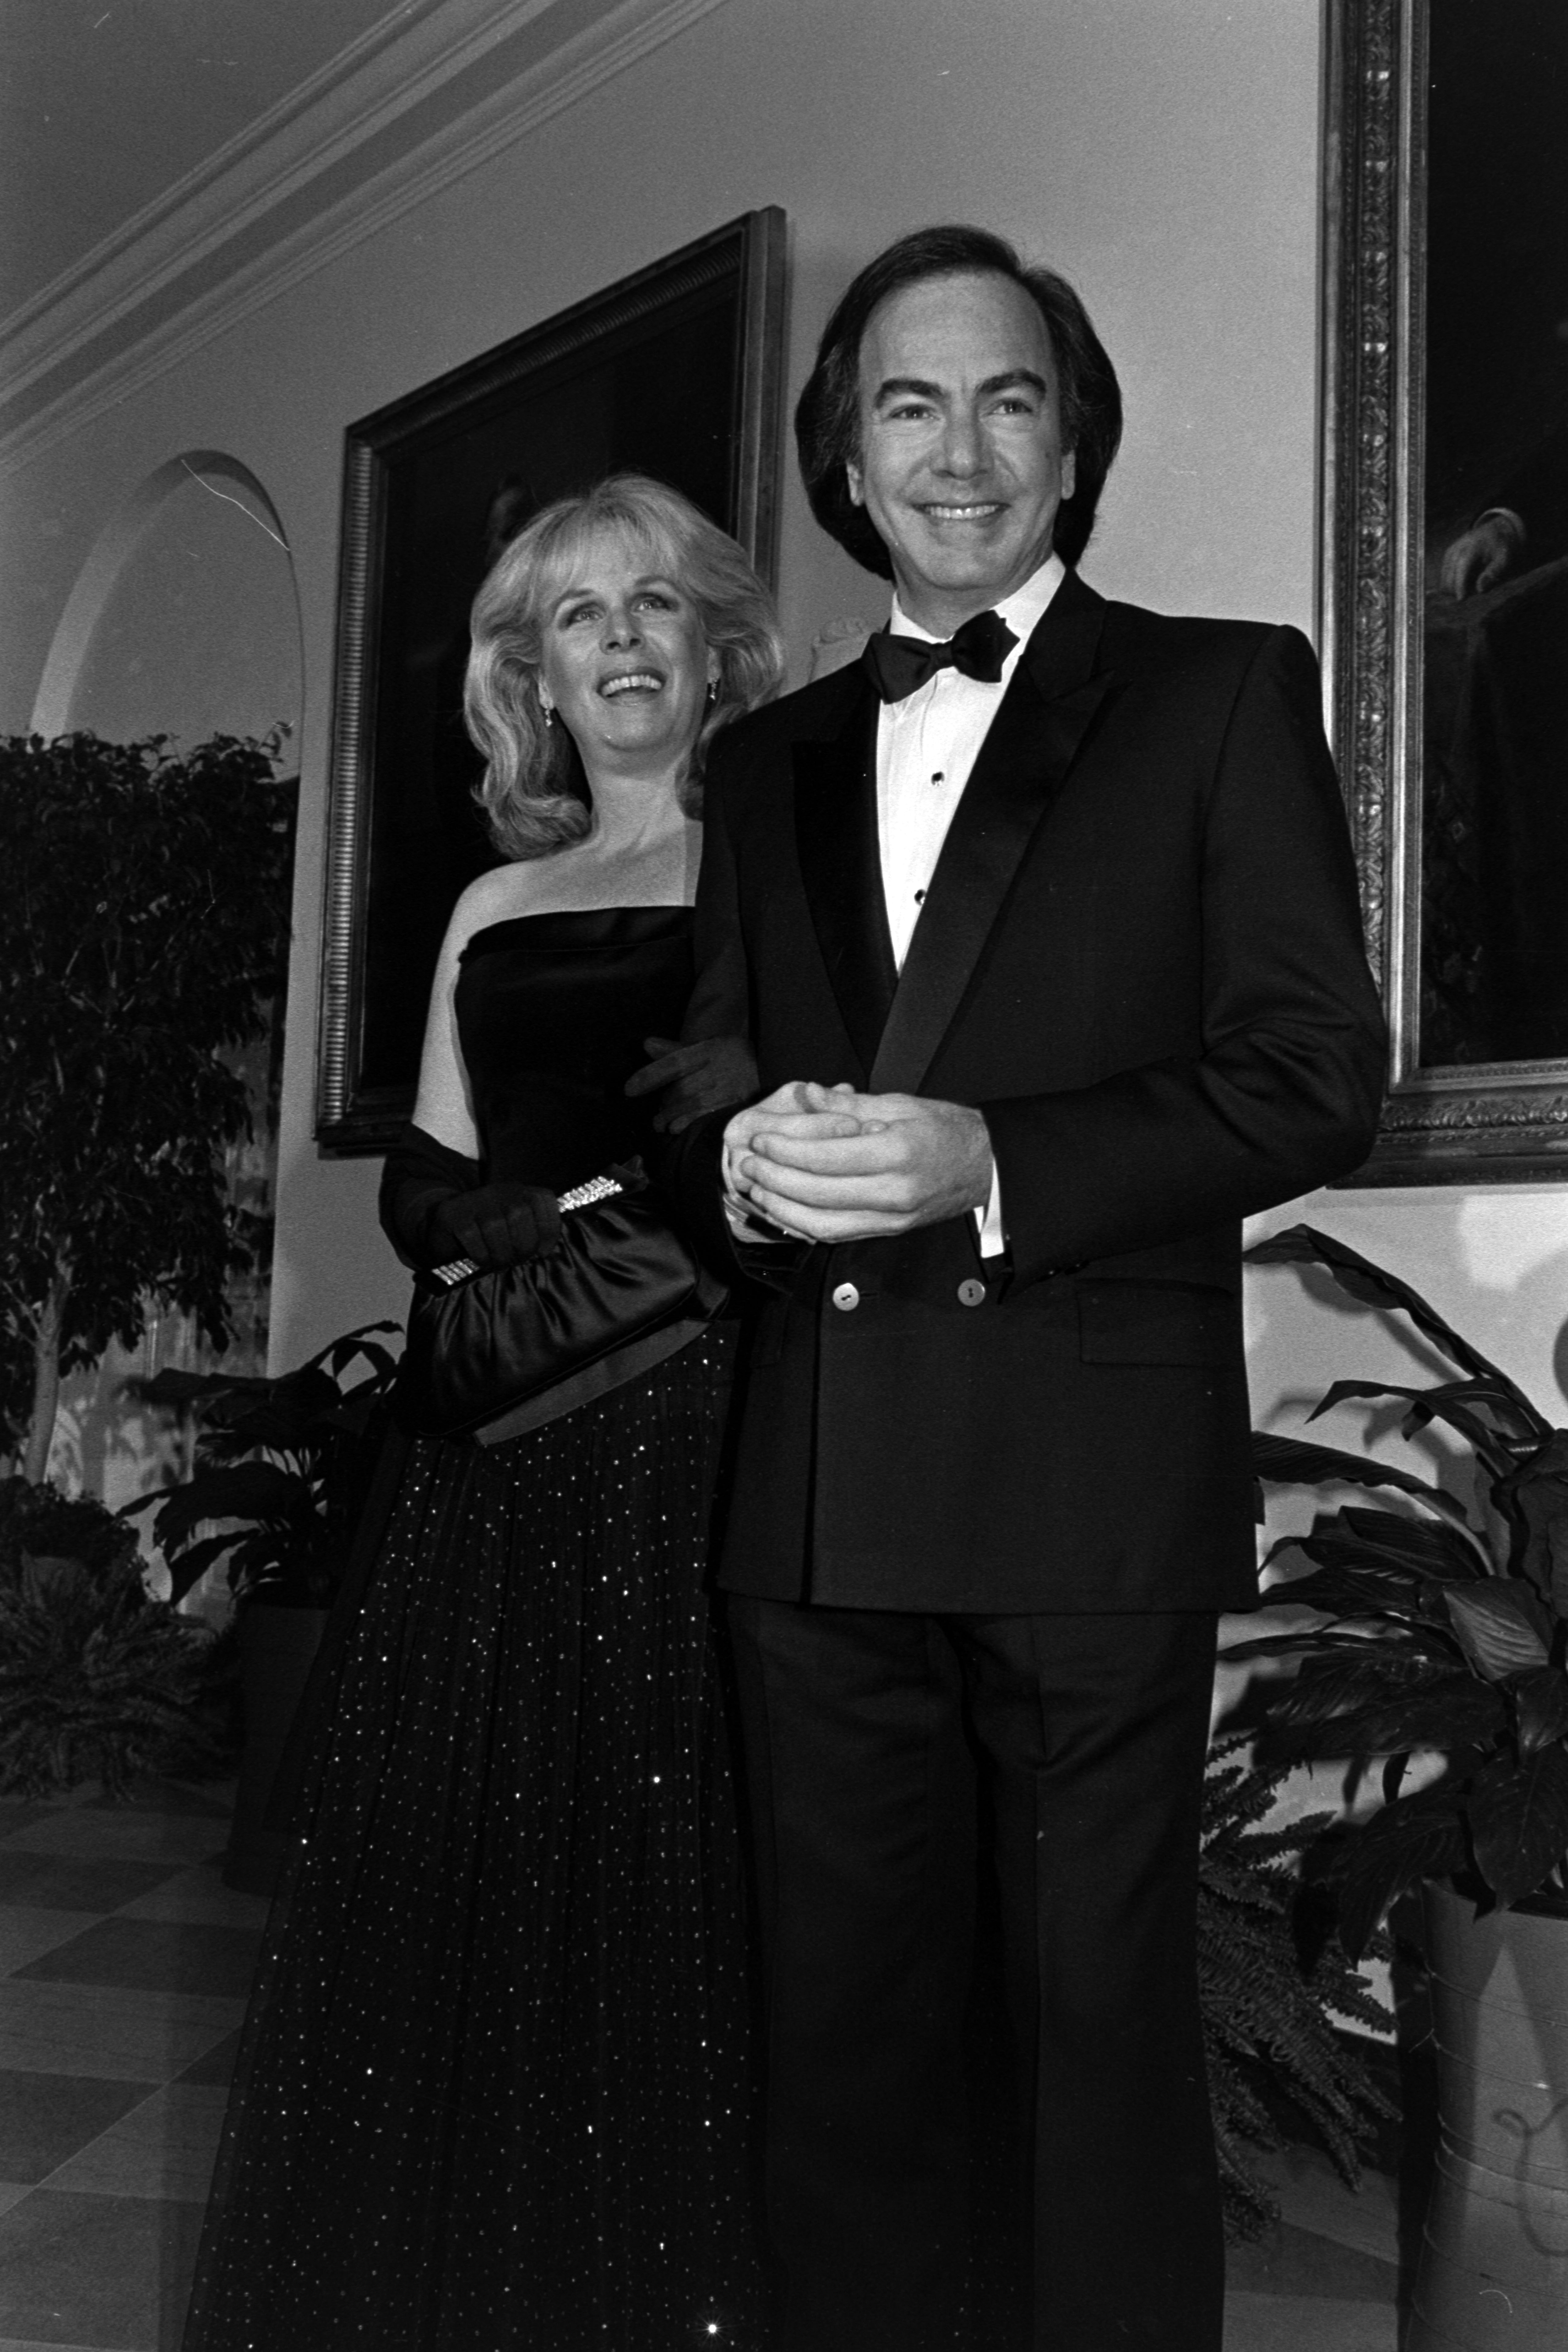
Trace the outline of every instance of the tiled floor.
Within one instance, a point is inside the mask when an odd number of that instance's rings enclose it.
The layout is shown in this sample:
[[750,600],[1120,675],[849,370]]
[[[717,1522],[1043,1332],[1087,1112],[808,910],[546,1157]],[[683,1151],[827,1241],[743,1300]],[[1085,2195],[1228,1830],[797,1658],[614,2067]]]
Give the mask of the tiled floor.
[[[218,1864],[227,1829],[223,1793],[165,1783],[144,1788],[129,1806],[109,1806],[91,1788],[37,1805],[0,1801],[0,2352],[176,2352],[232,2052],[266,1905],[222,1887]],[[1374,2173],[1353,2199],[1315,2155],[1296,2149],[1272,2162],[1287,2220],[1268,2242],[1233,2256],[1226,2352],[1395,2352],[1398,2254],[1394,2183]]]
[[217,1868],[228,1830],[226,1791],[153,1783],[127,1805],[109,1805],[93,1786],[40,1804],[0,1802],[0,2352],[145,2352],[177,2345],[230,2066],[266,1904],[223,1888]]

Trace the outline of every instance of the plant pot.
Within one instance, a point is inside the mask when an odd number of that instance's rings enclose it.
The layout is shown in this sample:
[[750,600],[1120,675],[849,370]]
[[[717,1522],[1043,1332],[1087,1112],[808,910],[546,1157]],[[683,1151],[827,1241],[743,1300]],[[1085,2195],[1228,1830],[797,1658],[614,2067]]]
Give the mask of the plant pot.
[[1405,2352],[1560,2352],[1568,2342],[1568,1917],[1512,1909],[1475,1919],[1472,1905],[1439,1883],[1424,1888],[1424,1916],[1437,2068],[1439,2145]]
[[232,1831],[222,1874],[224,1885],[247,1893],[272,1894],[289,1843],[281,1832],[266,1827],[266,1815],[273,1781],[327,1622],[326,1610],[251,1603],[241,1608],[237,1626],[241,1699],[245,1731]]

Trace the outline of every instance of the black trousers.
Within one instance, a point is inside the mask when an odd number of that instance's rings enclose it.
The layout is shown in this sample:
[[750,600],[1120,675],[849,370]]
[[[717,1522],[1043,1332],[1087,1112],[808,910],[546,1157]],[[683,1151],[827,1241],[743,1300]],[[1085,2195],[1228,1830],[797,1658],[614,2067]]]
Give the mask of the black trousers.
[[969,2239],[964,2014],[972,1971],[982,1815],[994,1845],[1022,2155],[1024,2342],[1046,2352],[1219,2352],[1224,2276],[1220,2210],[1196,2000],[1195,1915],[1201,1795],[1216,1633],[1213,1614],[958,1616],[816,1608],[731,1596],[756,1841],[768,2006],[767,2202],[784,2299],[779,2352],[947,2352],[957,2341]]

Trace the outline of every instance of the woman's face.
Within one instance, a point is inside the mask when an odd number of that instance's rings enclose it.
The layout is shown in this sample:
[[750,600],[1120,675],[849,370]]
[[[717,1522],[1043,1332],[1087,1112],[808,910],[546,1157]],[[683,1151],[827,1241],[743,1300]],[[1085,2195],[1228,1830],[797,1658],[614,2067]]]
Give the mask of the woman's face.
[[591,539],[542,618],[541,701],[554,709],[574,739],[591,779],[595,767],[622,773],[661,772],[685,761],[700,728],[708,686],[719,674],[718,659],[706,644],[697,606],[679,583],[660,570],[647,550],[613,530]]

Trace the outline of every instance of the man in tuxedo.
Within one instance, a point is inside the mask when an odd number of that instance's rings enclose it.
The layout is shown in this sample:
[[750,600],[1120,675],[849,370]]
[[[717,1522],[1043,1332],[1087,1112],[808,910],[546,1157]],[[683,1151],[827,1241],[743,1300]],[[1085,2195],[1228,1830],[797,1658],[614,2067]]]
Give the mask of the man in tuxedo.
[[890,625],[864,657],[738,725],[710,762],[690,1039],[743,1030],[755,1045],[763,1098],[680,1136],[671,1173],[714,1252],[766,1286],[746,1380],[721,1569],[742,1681],[768,1979],[767,2205],[783,2279],[784,2352],[916,2352],[957,2341],[968,2231],[963,2018],[981,1874],[996,1872],[1031,2221],[1027,2343],[1060,2352],[1217,2352],[1222,2246],[1196,1997],[1194,1936],[1199,1809],[1218,1612],[1257,1600],[1238,1255],[1240,1218],[1354,1168],[1370,1146],[1380,1097],[1384,1032],[1360,938],[1353,870],[1308,645],[1289,628],[1163,617],[1104,600],[1076,575],[1121,422],[1115,374],[1073,289],[980,230],[940,227],[903,239],[860,273],[830,319],[796,417],[803,471],[817,519],[895,591]]

